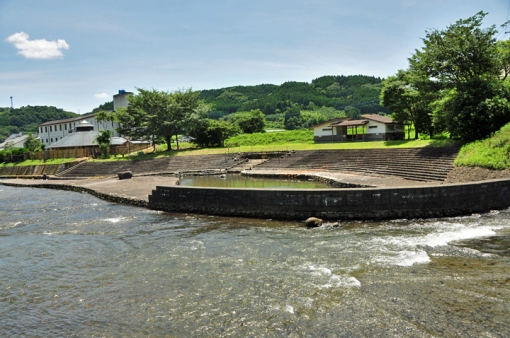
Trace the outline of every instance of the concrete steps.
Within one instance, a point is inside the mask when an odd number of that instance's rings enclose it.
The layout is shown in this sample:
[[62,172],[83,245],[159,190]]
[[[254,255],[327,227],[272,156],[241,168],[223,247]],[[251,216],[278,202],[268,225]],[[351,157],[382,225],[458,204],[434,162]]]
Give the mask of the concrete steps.
[[419,181],[444,181],[448,173],[454,168],[453,162],[459,149],[451,148],[424,148],[422,149],[377,149],[355,150],[333,150],[296,152],[290,156],[281,158],[277,163],[274,158],[259,166],[258,169],[313,170],[318,170],[351,172],[373,175],[397,176],[407,179]]
[[118,172],[125,171],[131,171],[134,175],[147,174],[176,174],[183,171],[226,169],[233,167],[239,163],[239,159],[226,157],[223,155],[206,155],[203,156],[170,157],[146,160],[116,161],[118,162],[87,162],[64,173],[60,176],[67,178],[90,177],[103,177],[116,176]]

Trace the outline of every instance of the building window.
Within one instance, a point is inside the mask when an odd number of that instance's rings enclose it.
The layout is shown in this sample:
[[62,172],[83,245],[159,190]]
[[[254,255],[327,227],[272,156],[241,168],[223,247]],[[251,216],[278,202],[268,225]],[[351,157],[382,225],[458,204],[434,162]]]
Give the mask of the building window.
[[332,131],[332,128],[323,128],[322,131]]
[[64,125],[65,129],[66,131],[67,129],[67,124]]
[[52,132],[52,126],[50,126],[50,132]]
[[59,125],[59,130],[62,131],[62,125]]
[[[51,138],[51,142],[53,142],[53,138]],[[50,129],[51,131],[51,128]]]
[[378,127],[379,126],[374,125],[373,126],[369,126],[369,129],[374,129]]
[[48,139],[46,139],[46,143],[48,143]]
[[45,132],[47,132],[47,127],[45,127]]

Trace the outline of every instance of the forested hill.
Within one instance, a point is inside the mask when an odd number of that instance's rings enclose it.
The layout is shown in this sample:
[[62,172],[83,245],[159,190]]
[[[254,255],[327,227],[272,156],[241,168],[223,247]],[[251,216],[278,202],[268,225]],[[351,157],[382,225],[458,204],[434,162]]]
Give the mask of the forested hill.
[[310,83],[302,82],[287,82],[280,85],[263,84],[252,86],[239,86],[201,91],[200,98],[213,105],[213,110],[220,115],[241,111],[249,111],[253,109],[259,109],[266,115],[283,113],[293,106],[297,106],[301,109],[306,109],[311,103],[318,107],[330,107],[340,110],[344,110],[348,107],[354,107],[359,109],[361,114],[366,114],[382,112],[389,113],[387,109],[379,105],[379,97],[382,79],[371,76],[358,75],[354,76],[323,76],[314,80]]
[[37,128],[39,124],[50,121],[71,118],[81,115],[71,112],[67,112],[62,109],[51,106],[23,106],[25,107],[11,109],[9,108],[0,108],[0,142],[2,142],[13,133],[17,133],[21,132],[28,133],[28,132],[37,133]]

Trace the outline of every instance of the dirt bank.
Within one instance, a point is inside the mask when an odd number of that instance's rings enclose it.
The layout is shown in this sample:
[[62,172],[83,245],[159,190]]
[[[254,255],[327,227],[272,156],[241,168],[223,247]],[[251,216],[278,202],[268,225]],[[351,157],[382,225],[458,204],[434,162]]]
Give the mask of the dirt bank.
[[510,170],[492,170],[484,168],[478,167],[456,167],[450,171],[447,178],[444,183],[459,183],[479,181],[489,180],[496,179],[510,179]]

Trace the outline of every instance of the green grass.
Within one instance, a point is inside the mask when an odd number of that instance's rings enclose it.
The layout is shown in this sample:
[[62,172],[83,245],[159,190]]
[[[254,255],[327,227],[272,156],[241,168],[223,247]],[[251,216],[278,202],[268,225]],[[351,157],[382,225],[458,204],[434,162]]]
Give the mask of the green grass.
[[477,141],[464,145],[461,149],[455,161],[455,165],[460,166],[475,166],[499,170],[510,168],[510,160],[509,156],[510,150],[510,123],[502,128],[491,137],[483,140]]
[[309,130],[296,130],[292,131],[275,132],[263,133],[243,134],[232,137],[225,141],[225,146],[228,147],[249,146],[286,144],[291,143],[306,143],[313,144],[313,131]]

